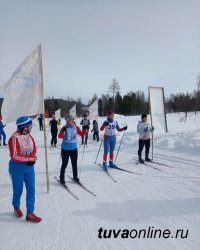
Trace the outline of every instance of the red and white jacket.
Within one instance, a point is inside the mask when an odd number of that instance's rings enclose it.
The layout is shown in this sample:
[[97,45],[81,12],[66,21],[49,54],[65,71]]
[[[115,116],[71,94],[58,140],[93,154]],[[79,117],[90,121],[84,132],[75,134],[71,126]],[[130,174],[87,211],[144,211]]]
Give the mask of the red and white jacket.
[[16,131],[10,138],[8,142],[9,149],[10,153],[11,159],[16,162],[24,162],[33,161],[33,157],[34,159],[36,156],[36,151],[37,151],[34,139],[33,138],[29,133],[25,135],[21,133],[19,132],[21,131]]

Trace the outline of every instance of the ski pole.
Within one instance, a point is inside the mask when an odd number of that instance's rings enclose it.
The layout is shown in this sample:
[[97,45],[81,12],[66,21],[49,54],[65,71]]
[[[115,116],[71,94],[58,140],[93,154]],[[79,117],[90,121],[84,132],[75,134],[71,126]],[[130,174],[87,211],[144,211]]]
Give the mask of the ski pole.
[[115,158],[114,163],[116,162],[120,148],[124,137],[125,131],[126,130],[124,130],[121,141],[120,140],[120,144]]
[[[58,136],[58,147],[60,144],[60,140]],[[59,131],[59,133],[61,129],[60,126],[58,127]]]
[[94,163],[96,164],[99,153],[104,139],[104,136],[101,141],[99,149],[97,154],[96,159]]
[[60,166],[61,155],[61,151],[60,154],[58,164],[58,169]]
[[49,126],[47,132],[46,136],[47,138],[50,128]]
[[153,160],[153,130],[152,132],[152,162]]
[[80,178],[81,172],[83,160],[84,153],[85,149],[85,145],[86,145],[84,141],[83,149],[81,162],[80,167],[79,176],[79,180]]

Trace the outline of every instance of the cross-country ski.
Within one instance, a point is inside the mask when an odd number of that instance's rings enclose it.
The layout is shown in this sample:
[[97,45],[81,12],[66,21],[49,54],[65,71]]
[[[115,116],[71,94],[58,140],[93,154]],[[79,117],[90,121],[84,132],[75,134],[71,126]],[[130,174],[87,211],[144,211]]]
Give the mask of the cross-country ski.
[[71,176],[67,175],[68,177],[69,178],[76,183],[82,188],[89,193],[94,196],[96,196],[93,192],[88,189],[79,181],[80,182],[75,182],[73,178]]
[[75,199],[79,200],[78,196],[75,195],[66,184],[61,183],[59,179],[58,178],[54,176],[55,179],[68,191]]

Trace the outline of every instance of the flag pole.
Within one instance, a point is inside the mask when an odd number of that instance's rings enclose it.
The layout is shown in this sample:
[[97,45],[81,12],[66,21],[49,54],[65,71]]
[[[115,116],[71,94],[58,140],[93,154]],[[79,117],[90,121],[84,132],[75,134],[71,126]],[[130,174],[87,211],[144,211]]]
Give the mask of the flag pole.
[[[150,114],[151,124],[151,128],[153,125],[152,114],[151,103],[150,88],[149,86],[148,89],[148,94],[149,104]],[[152,162],[153,160],[153,141],[154,139],[153,134],[153,130],[151,134],[152,136],[152,140],[151,141],[152,145],[151,149],[152,147]]]
[[44,99],[44,95],[43,78],[42,61],[42,56],[41,47],[41,43],[39,46],[39,59],[40,57],[39,64],[39,69],[41,77],[42,92],[43,102],[43,111],[44,127],[44,141],[45,155],[46,171],[46,175],[47,189],[47,193],[49,193],[49,179],[48,166],[47,149],[47,142],[46,133],[45,118],[45,114]]

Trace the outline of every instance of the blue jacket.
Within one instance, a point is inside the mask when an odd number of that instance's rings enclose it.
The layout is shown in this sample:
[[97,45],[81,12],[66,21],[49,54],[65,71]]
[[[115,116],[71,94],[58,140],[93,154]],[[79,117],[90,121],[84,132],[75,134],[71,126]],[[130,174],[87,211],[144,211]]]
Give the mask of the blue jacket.
[[77,134],[81,135],[79,136],[84,136],[85,134],[85,132],[81,131],[79,127],[75,125],[67,125],[63,127],[59,133],[58,137],[64,140],[62,142],[61,148],[65,150],[73,150],[77,148]]
[[0,121],[0,131],[3,131],[3,129],[5,126],[5,124],[4,126],[2,121]]

